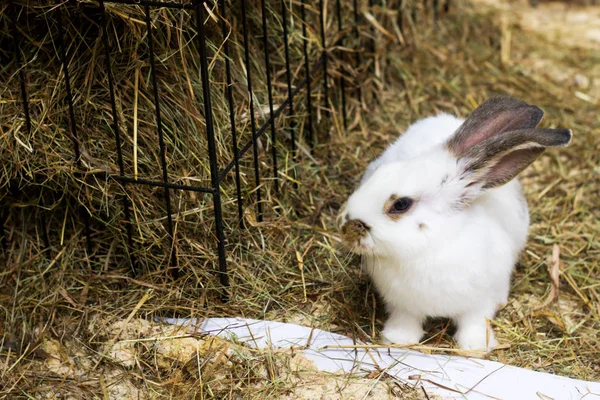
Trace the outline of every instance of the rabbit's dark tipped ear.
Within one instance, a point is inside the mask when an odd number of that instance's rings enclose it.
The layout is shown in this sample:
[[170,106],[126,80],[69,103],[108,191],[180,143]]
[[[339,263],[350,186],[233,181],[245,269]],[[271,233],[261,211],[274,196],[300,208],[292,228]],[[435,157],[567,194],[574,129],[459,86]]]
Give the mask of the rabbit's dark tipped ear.
[[459,128],[448,142],[447,147],[457,158],[461,158],[470,149],[485,140],[505,132],[526,129],[533,129],[538,125],[544,114],[542,110],[536,107],[511,97],[494,97],[483,102]]
[[526,129],[507,132],[502,135],[492,137],[471,148],[464,156],[462,160],[467,186],[473,186],[486,189],[500,186],[508,182],[535,160],[548,147],[554,147],[565,146],[570,142],[572,135],[571,131],[567,129]]

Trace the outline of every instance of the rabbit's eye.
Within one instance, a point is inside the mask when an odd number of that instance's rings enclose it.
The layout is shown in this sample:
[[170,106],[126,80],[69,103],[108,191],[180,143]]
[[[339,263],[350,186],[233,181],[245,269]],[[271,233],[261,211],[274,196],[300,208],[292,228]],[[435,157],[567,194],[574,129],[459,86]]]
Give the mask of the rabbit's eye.
[[398,199],[394,202],[392,207],[390,211],[392,213],[403,213],[407,211],[412,205],[414,201],[410,198],[406,197],[401,197],[403,198]]
[[402,217],[404,213],[405,213],[412,207],[416,200],[409,197],[400,197],[396,194],[392,194],[389,199],[385,203],[383,209],[384,212],[391,220],[396,221]]

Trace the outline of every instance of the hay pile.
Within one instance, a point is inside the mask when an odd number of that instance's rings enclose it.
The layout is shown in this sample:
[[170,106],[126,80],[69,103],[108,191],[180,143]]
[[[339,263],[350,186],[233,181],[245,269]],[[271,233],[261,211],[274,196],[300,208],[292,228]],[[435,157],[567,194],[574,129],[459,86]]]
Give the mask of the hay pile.
[[[104,397],[109,383],[123,378],[150,397],[153,393],[183,395],[174,388],[187,382],[185,362],[159,363],[140,356],[134,365],[122,365],[101,352],[111,336],[109,327],[131,315],[148,320],[157,315],[192,317],[234,315],[300,323],[338,332],[367,341],[376,340],[384,315],[375,292],[358,268],[358,260],[339,249],[334,223],[336,212],[370,159],[414,119],[443,110],[464,115],[492,93],[508,93],[545,108],[547,126],[571,126],[575,142],[567,149],[547,153],[522,175],[532,212],[531,237],[516,274],[510,301],[494,324],[500,341],[511,346],[491,357],[515,365],[586,379],[600,379],[598,330],[600,326],[599,253],[600,208],[598,198],[600,72],[597,48],[568,47],[520,25],[520,9],[502,16],[498,11],[462,4],[435,26],[430,13],[404,13],[404,31],[399,35],[397,4],[364,9],[362,43],[375,38],[375,63],[365,54],[360,70],[347,65],[347,74],[361,84],[362,104],[355,95],[348,97],[348,133],[342,127],[338,98],[331,91],[333,107],[323,108],[322,84],[315,84],[313,96],[315,126],[320,130],[312,157],[299,150],[297,169],[300,185],[295,191],[287,132],[296,128],[300,147],[308,147],[303,133],[307,118],[302,99],[297,99],[296,111],[303,116],[291,128],[286,116],[278,122],[281,194],[272,194],[270,146],[266,136],[261,141],[265,222],[256,222],[250,152],[245,156],[242,171],[246,230],[237,230],[233,173],[224,187],[228,240],[227,251],[232,285],[230,303],[220,303],[210,196],[172,191],[180,278],[172,283],[165,272],[169,250],[162,190],[107,181],[95,175],[118,169],[102,44],[85,10],[64,25],[68,33],[87,25],[89,29],[69,42],[74,93],[84,176],[75,177],[68,114],[55,45],[45,33],[52,6],[27,9],[41,21],[22,45],[24,53],[35,54],[28,68],[33,125],[29,134],[20,111],[18,79],[10,53],[7,19],[2,17],[0,129],[2,166],[0,186],[8,237],[0,279],[0,357],[1,393],[7,396],[91,393]],[[156,50],[171,182],[207,186],[208,180],[201,90],[189,13],[154,11]],[[160,180],[161,173],[145,44],[143,9],[107,5],[115,76],[126,173],[133,174],[133,104],[137,86],[138,172],[146,178]],[[231,158],[230,128],[224,96],[223,58],[216,57],[211,67],[221,167]],[[282,367],[275,378],[253,375],[262,385],[258,391],[249,390],[244,375],[234,375],[228,366],[222,372],[233,377],[232,394],[215,393],[211,396],[280,397],[290,392],[287,370]],[[238,131],[245,142],[250,136],[242,48],[232,45]],[[132,204],[135,255],[140,264],[140,275],[130,276],[120,195],[126,193]],[[268,110],[260,37],[252,38],[257,110]],[[90,361],[84,375],[63,374],[46,365],[61,352],[72,357],[82,351]],[[282,51],[272,51],[275,104],[286,96]],[[81,218],[72,211],[84,205],[92,216],[93,254],[86,254]],[[431,322],[429,345],[451,346],[445,321]],[[289,33],[296,67],[301,65],[300,29],[297,25]],[[311,57],[319,50],[318,23],[308,32]],[[211,37],[211,54],[220,48],[218,25],[209,18]],[[557,297],[547,270],[559,270]],[[304,79],[301,67],[293,70],[294,83]],[[197,395],[206,388],[201,381],[187,396]],[[309,3],[308,13],[313,19],[319,4]],[[44,248],[43,213],[50,247]],[[334,33],[335,21],[330,11],[328,32]],[[256,26],[260,20],[255,7],[251,19]],[[330,63],[332,74],[338,61],[333,55]],[[233,25],[241,23],[237,13],[229,22]],[[264,121],[265,113],[257,111],[257,121]],[[267,5],[278,10],[278,1]],[[379,27],[368,22],[372,15]]]
[[[0,185],[6,227],[26,226],[8,234],[10,242],[22,243],[25,239],[51,259],[56,249],[68,242],[74,250],[75,263],[87,268],[126,270],[130,252],[141,271],[147,273],[159,272],[170,265],[171,242],[168,238],[167,213],[163,188],[119,184],[105,175],[119,175],[120,165],[114,130],[114,117],[110,100],[109,65],[115,80],[116,116],[122,144],[123,172],[125,176],[161,182],[163,163],[160,149],[151,65],[144,7],[106,3],[106,13],[109,54],[105,53],[102,28],[103,14],[95,2],[80,1],[73,6],[56,8],[53,2],[18,7],[19,46],[23,55],[31,119],[31,130],[27,126],[22,107],[18,69],[14,59],[9,6],[3,5],[3,61],[0,112],[3,116]],[[152,37],[169,183],[210,188],[210,178],[195,15],[191,10],[163,9],[151,9]],[[193,265],[213,269],[214,251],[212,197],[202,193],[171,190],[170,194],[175,236],[174,250],[179,256],[179,268],[186,269]],[[225,52],[218,10],[208,8],[206,24],[219,169],[223,169],[234,157],[226,89]],[[226,25],[233,84],[233,111],[240,149],[250,141],[251,134],[242,23],[239,6],[230,10]],[[254,82],[256,125],[261,127],[268,115],[266,77],[260,8],[258,1],[248,5],[249,64]],[[279,1],[268,3],[269,49],[275,110],[287,96],[285,62]],[[289,40],[292,85],[298,85],[304,78],[301,29],[297,5],[289,6],[292,17]],[[292,166],[286,149],[290,148],[288,124],[284,116],[277,121],[279,159],[282,191],[287,189]],[[264,134],[259,143],[264,197],[269,201],[272,187],[269,135]],[[320,46],[316,5],[311,3],[306,12],[309,23],[307,49],[312,69]],[[242,158],[242,195],[245,205],[253,199],[252,151]],[[237,226],[232,170],[224,181],[225,209],[229,225]],[[61,65],[63,40],[68,62],[69,78],[74,106],[71,118],[66,85]],[[133,229],[133,245],[127,247],[126,218],[121,200],[128,199]],[[304,121],[304,96],[296,96],[295,113]],[[91,243],[86,247],[84,225],[87,214],[91,222]],[[336,41],[338,31],[334,30],[327,40]],[[31,223],[31,214],[35,214],[41,222]],[[330,27],[335,23],[330,12],[327,22]],[[78,139],[78,149],[73,142],[73,131]],[[317,92],[313,103],[321,104]],[[318,70],[313,79],[318,82],[320,74]]]

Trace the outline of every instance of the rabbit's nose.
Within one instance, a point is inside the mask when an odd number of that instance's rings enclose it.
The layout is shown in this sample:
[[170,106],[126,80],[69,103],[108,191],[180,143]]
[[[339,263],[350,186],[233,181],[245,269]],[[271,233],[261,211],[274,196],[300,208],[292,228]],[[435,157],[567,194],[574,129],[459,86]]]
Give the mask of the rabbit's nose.
[[370,230],[370,226],[363,221],[359,219],[351,219],[343,224],[342,229],[342,234],[345,240],[351,243],[354,242],[358,242],[362,238],[367,235]]

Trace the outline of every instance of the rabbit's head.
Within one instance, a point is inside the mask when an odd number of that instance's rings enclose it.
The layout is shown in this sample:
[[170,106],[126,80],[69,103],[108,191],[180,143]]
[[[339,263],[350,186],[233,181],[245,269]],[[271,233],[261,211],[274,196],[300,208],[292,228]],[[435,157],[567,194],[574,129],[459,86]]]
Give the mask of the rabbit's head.
[[569,143],[572,135],[569,129],[536,129],[543,116],[542,109],[508,97],[491,98],[481,104],[450,138],[447,142],[418,157],[381,165],[349,198],[340,215],[341,230],[344,241],[351,250],[357,253],[382,255],[393,254],[408,257],[414,253],[436,249],[432,240],[451,240],[453,236],[461,234],[460,227],[465,223],[479,223],[468,219],[477,217],[477,213],[464,212],[474,206],[475,200],[490,190],[506,184],[541,154],[546,147],[563,146]]

